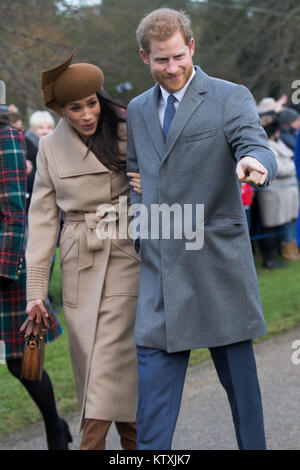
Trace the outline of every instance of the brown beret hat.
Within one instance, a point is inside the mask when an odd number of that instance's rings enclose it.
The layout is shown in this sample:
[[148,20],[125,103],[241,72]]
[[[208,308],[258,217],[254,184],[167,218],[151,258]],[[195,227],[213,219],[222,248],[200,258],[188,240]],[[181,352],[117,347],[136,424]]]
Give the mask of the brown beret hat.
[[47,107],[53,110],[60,115],[62,116],[61,107],[73,101],[81,99],[94,93],[102,87],[104,82],[104,76],[101,69],[94,65],[86,63],[81,63],[71,64],[76,51],[74,50],[70,56],[61,64],[52,69],[42,72],[41,88],[43,89],[44,102]]

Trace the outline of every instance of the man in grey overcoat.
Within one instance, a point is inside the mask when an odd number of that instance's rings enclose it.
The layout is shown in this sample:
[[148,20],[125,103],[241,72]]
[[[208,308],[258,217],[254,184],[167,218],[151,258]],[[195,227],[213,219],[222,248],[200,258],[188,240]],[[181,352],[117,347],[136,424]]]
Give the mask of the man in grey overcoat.
[[[261,127],[252,94],[243,86],[210,77],[193,63],[194,45],[189,18],[182,12],[165,8],[150,13],[141,22],[137,31],[141,57],[150,70],[156,82],[155,86],[130,102],[127,114],[128,149],[127,158],[127,172],[139,172],[141,179],[141,195],[132,190],[132,203],[142,203],[140,222],[141,227],[140,238],[136,241],[142,261],[135,333],[139,374],[138,425],[138,449],[170,449],[179,410],[190,350],[194,348],[209,348],[219,378],[227,393],[232,412],[239,449],[262,449],[266,447],[261,397],[251,339],[264,335],[266,330],[245,215],[240,194],[240,180],[259,186],[267,186],[276,175],[277,168],[273,153],[269,149],[266,135]],[[145,227],[151,224],[151,210],[173,206],[192,207],[189,221],[196,238],[204,233],[204,242],[192,245],[189,233],[181,237],[175,236],[176,228],[187,221],[179,222],[180,211],[174,211],[174,226],[169,237],[163,236],[164,222],[155,237],[149,228],[146,236]],[[198,205],[204,205],[204,220],[197,216]]]

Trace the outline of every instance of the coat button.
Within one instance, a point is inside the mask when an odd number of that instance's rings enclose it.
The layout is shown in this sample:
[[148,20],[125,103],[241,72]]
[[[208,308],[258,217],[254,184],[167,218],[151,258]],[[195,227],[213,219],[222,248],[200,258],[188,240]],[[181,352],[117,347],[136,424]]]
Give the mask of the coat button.
[[20,275],[21,273],[21,271],[19,269],[17,272],[17,275]]

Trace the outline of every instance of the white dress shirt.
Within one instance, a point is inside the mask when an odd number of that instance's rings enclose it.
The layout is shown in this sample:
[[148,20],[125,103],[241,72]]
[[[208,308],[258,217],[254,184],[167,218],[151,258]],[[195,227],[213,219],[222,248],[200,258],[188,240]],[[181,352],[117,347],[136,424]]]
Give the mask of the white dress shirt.
[[[160,86],[161,92],[158,104],[158,110],[159,118],[162,128],[163,128],[164,115],[167,104],[167,102],[169,94],[162,86]],[[190,78],[183,88],[173,93],[177,100],[174,104],[176,111],[177,111],[179,105],[182,100],[187,89],[196,72],[194,68],[193,67],[192,73]]]

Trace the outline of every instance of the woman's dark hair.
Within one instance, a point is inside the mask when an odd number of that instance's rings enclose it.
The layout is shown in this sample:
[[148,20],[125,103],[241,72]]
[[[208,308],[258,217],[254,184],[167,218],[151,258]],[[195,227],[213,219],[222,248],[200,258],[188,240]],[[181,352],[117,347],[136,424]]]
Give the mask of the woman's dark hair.
[[2,125],[9,126],[10,124],[9,119],[7,114],[1,114],[0,112],[0,125]]
[[260,114],[261,124],[261,125],[264,129],[269,139],[271,137],[280,129],[280,125],[278,115],[274,112],[268,112]]
[[104,90],[98,90],[96,94],[101,106],[100,116],[96,131],[93,136],[91,136],[88,142],[88,149],[94,153],[101,163],[111,170],[126,170],[126,154],[121,154],[118,143],[122,140],[118,133],[118,127],[119,123],[126,122],[126,118],[120,109],[126,109],[126,105],[123,104],[111,99]]

